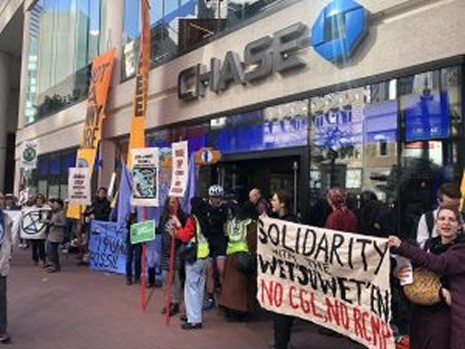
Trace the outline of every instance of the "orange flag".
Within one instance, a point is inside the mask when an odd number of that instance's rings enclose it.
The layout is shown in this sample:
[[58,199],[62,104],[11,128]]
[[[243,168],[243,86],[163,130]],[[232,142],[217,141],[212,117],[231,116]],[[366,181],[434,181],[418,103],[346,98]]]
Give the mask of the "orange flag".
[[132,169],[132,158],[131,153],[132,149],[143,148],[145,147],[145,121],[147,106],[148,86],[150,63],[150,17],[148,0],[141,0],[141,14],[142,24],[141,45],[139,61],[138,72],[136,76],[136,80],[133,105],[133,116],[131,121],[129,146],[128,155],[128,166]]
[[[80,147],[77,154],[76,167],[88,167],[91,174],[93,170],[99,143],[101,139],[102,128],[105,117],[105,111],[115,58],[116,54],[115,49],[111,50],[101,55],[94,58],[92,62],[91,74],[91,78],[88,95],[88,102],[85,122]],[[70,205],[67,212],[68,218],[80,219],[80,205]]]

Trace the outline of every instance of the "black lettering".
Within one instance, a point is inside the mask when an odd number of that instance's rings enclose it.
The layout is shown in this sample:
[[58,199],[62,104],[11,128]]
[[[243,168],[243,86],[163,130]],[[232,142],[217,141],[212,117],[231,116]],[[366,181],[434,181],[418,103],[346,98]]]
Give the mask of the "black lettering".
[[269,35],[262,38],[252,42],[247,45],[244,50],[244,62],[247,64],[255,65],[254,69],[251,70],[245,74],[245,80],[250,82],[264,78],[268,76],[272,73],[273,68],[273,64],[272,53],[268,51],[272,43],[272,39]]

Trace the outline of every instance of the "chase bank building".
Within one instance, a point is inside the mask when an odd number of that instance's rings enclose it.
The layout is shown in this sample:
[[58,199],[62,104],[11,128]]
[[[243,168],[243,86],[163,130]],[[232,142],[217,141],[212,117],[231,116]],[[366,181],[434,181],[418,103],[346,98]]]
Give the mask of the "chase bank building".
[[[292,194],[295,209],[306,221],[321,225],[321,202],[328,187],[339,186],[346,188],[356,198],[363,190],[370,190],[394,208],[398,219],[393,229],[398,231],[435,203],[435,191],[443,181],[460,180],[465,160],[465,141],[463,124],[465,43],[465,0],[151,0],[151,65],[146,126],[147,146],[169,147],[172,142],[188,140],[191,154],[207,146],[222,153],[219,162],[199,166],[198,195],[204,196],[209,185],[215,183],[223,185],[227,193],[245,201],[250,188],[259,186],[266,197],[276,188],[283,188]],[[22,2],[23,28],[18,117],[15,137],[16,159],[24,142],[36,140],[39,155],[37,168],[32,171],[22,169],[16,160],[15,188],[23,183],[51,197],[67,197],[67,168],[73,166],[81,139],[86,111],[89,67],[92,58],[111,48],[116,48],[117,58],[93,181],[95,186],[108,186],[112,172],[119,172],[127,153],[140,35],[139,0],[38,0]]]

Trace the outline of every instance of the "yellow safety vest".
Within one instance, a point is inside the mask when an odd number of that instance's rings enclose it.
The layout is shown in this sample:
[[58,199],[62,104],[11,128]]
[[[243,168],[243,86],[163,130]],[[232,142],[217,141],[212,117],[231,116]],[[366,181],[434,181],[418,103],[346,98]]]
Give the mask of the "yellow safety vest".
[[226,253],[229,255],[239,252],[249,252],[247,241],[247,231],[248,225],[252,223],[252,219],[248,219],[240,221],[238,221],[234,218],[227,223],[226,229],[226,233],[228,237],[228,244]]
[[195,235],[191,238],[191,242],[197,242],[197,258],[199,259],[203,259],[208,257],[209,255],[209,247],[207,239],[205,237],[201,231],[201,227],[199,222],[196,216],[194,215],[193,217],[195,221],[196,229]]

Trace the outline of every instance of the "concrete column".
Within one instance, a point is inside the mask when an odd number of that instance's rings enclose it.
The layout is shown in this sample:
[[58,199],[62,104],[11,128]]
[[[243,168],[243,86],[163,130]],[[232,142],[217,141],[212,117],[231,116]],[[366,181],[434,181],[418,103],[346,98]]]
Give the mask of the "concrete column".
[[[23,37],[21,56],[20,83],[18,101],[18,114],[17,131],[22,130],[25,125],[25,111],[28,82],[28,67],[29,35],[30,19],[31,17],[29,9],[33,1],[29,1],[25,3],[24,12]],[[18,194],[21,181],[21,170],[19,164],[19,156],[21,144],[16,143],[15,169],[14,193]],[[17,133],[17,140],[18,138],[18,132]]]
[[121,77],[121,64],[123,35],[124,15],[124,0],[103,0],[104,2],[102,8],[104,21],[102,27],[100,46],[100,50],[102,53],[112,48],[115,48],[117,57],[115,64],[111,86],[113,87],[119,84]]
[[0,51],[0,125],[3,125],[0,128],[0,190],[3,191],[4,189],[4,171],[6,159],[7,128],[6,126],[8,122],[8,117],[13,117],[8,115],[8,104],[9,100],[10,80],[9,67],[10,57],[5,53]]

